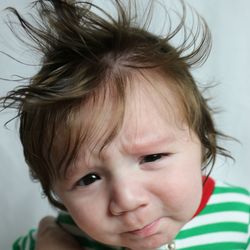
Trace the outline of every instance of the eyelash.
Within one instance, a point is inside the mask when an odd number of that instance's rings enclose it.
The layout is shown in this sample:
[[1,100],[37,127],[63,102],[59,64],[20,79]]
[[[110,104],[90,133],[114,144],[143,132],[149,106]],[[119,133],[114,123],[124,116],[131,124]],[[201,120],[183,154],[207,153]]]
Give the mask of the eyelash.
[[[86,186],[90,185],[98,180],[102,179],[101,178],[98,174],[94,173],[89,173],[91,174],[88,174],[80,179],[77,183],[77,186]],[[80,183],[83,182],[83,184]]]
[[[98,174],[94,173],[89,173],[80,179],[76,184],[78,186],[88,186],[92,184],[98,180],[102,179],[101,178]],[[156,154],[152,154],[143,156],[140,162],[140,164],[142,164],[154,162],[162,159],[162,157],[170,155],[169,153],[158,153]],[[82,182],[84,183],[81,183]]]
[[140,164],[148,163],[158,161],[156,160],[161,160],[162,158],[162,157],[170,155],[167,153],[158,153],[156,154],[152,154],[143,156],[140,162]]

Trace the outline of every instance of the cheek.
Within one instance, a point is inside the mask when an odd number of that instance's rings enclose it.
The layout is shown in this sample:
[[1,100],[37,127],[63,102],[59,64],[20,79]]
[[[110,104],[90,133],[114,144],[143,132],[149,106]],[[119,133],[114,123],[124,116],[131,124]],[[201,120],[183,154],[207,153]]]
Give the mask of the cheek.
[[104,211],[106,211],[102,201],[100,199],[93,201],[88,200],[84,199],[77,199],[75,200],[69,200],[64,203],[70,214],[80,229],[88,234],[92,236],[97,235],[100,229],[101,231],[101,227],[99,222],[103,219],[104,215]]
[[201,198],[202,194],[202,179],[201,174],[198,170],[196,174],[192,173],[194,172],[188,173],[180,172],[174,173],[170,176],[160,183],[158,182],[155,188],[155,196],[157,196],[161,199],[160,203],[161,202],[167,212],[168,213],[177,215],[179,218],[183,218],[187,219],[191,218],[196,211],[200,203]]
[[184,180],[180,176],[180,181],[177,185],[176,189],[173,188],[171,196],[171,198],[169,198],[173,200],[173,206],[172,208],[174,209],[175,213],[179,220],[187,221],[191,219],[197,210],[200,204],[202,195],[202,181],[201,176],[198,176],[191,179],[186,179],[186,176],[183,176]]
[[179,200],[179,202],[183,201],[185,204],[185,206],[191,206],[193,203],[195,208],[199,202],[200,202],[202,193],[202,179],[201,175],[196,175],[198,176],[192,176],[192,178],[187,178],[187,176],[180,176],[179,178],[179,182],[177,185],[176,191],[173,190],[173,193],[175,193],[175,197]]

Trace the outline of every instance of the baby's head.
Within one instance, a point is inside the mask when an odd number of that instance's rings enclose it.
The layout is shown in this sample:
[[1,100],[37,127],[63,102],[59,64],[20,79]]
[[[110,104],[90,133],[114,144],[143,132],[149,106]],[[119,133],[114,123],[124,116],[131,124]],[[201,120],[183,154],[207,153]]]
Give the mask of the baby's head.
[[[200,18],[201,37],[197,33],[190,37],[191,31],[186,35],[182,44],[176,48],[170,45],[172,37],[182,30],[188,32],[184,25],[184,17],[180,21],[179,26],[163,37],[152,34],[141,24],[136,23],[136,17],[122,5],[121,1],[115,1],[117,12],[116,19],[92,4],[67,4],[60,1],[39,1],[38,6],[42,17],[43,27],[35,28],[18,16],[29,36],[37,43],[37,47],[43,54],[41,69],[31,80],[31,84],[10,93],[5,101],[5,105],[12,101],[18,104],[20,119],[20,134],[26,160],[34,178],[39,180],[50,202],[57,207],[68,210],[82,229],[96,239],[109,244],[127,246],[131,248],[152,248],[164,243],[162,239],[170,241],[184,224],[193,216],[199,204],[202,190],[201,173],[210,162],[212,166],[217,153],[227,154],[224,150],[217,146],[216,139],[219,134],[214,127],[209,107],[199,91],[189,70],[191,66],[202,61],[206,57],[210,47],[210,36],[205,22]],[[167,231],[164,224],[169,225],[171,233],[154,237],[146,243],[141,242],[136,238],[151,237],[153,230]],[[136,211],[133,216],[123,219],[117,219],[132,211]],[[144,230],[135,230],[146,225],[151,224]],[[103,227],[96,225],[103,219]],[[112,228],[106,233],[105,226]],[[197,45],[198,36],[202,38]],[[166,221],[164,215],[170,214]],[[91,218],[94,212],[96,219]],[[113,230],[121,234],[114,234]]]

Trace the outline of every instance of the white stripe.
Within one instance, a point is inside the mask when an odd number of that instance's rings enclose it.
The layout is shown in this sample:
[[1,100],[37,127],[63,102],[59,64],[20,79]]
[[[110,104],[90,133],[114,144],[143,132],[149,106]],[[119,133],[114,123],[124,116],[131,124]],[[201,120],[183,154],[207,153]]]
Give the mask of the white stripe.
[[223,182],[216,180],[216,187],[220,188],[221,187],[236,187],[232,185],[225,182]]
[[248,205],[250,205],[250,200],[249,196],[244,194],[238,193],[224,193],[220,194],[216,194],[210,197],[208,204],[215,204],[225,202],[239,202],[244,203]]
[[[234,188],[238,189],[239,188],[248,192],[248,193],[250,192],[247,187],[239,186],[231,185],[231,184],[219,181],[216,181],[216,185],[215,188],[231,188],[235,189]],[[237,194],[237,191],[233,191],[236,192]]]
[[182,230],[193,228],[195,227],[204,225],[209,224],[224,222],[233,222],[244,223],[248,224],[249,218],[249,214],[244,212],[233,212],[229,211],[231,212],[219,212],[208,214],[197,216],[194,218],[184,226]]
[[27,239],[25,246],[25,249],[23,250],[30,250],[30,243],[31,239],[30,241],[30,235]]
[[217,233],[213,233],[202,235],[190,237],[186,239],[178,240],[176,240],[176,247],[177,249],[181,248],[194,246],[203,245],[211,243],[224,243],[228,242],[241,243],[246,243],[248,239],[247,240],[247,235],[243,233],[221,232],[223,233],[215,232]]
[[19,243],[20,249],[22,247],[25,237],[22,237]]
[[37,237],[37,230],[36,230],[32,232],[32,237],[34,240],[35,241]]

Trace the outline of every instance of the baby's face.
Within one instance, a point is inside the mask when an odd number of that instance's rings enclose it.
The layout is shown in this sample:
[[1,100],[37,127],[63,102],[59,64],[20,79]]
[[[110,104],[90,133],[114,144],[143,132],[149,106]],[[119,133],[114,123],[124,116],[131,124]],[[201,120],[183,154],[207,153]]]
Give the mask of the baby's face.
[[[123,126],[116,137],[100,152],[87,150],[86,144],[80,152],[74,169],[67,180],[56,183],[55,190],[62,201],[80,228],[94,239],[107,244],[127,247],[134,250],[154,249],[164,244],[171,242],[179,231],[194,215],[200,203],[202,192],[201,165],[202,153],[201,144],[197,136],[188,129],[175,109],[177,105],[175,97],[169,89],[165,94],[169,103],[168,112],[164,111],[160,98],[152,91],[138,89],[146,80],[142,77],[138,88],[134,95],[130,97],[126,108]],[[160,83],[161,79],[153,78]],[[168,113],[164,118],[163,112]]]

